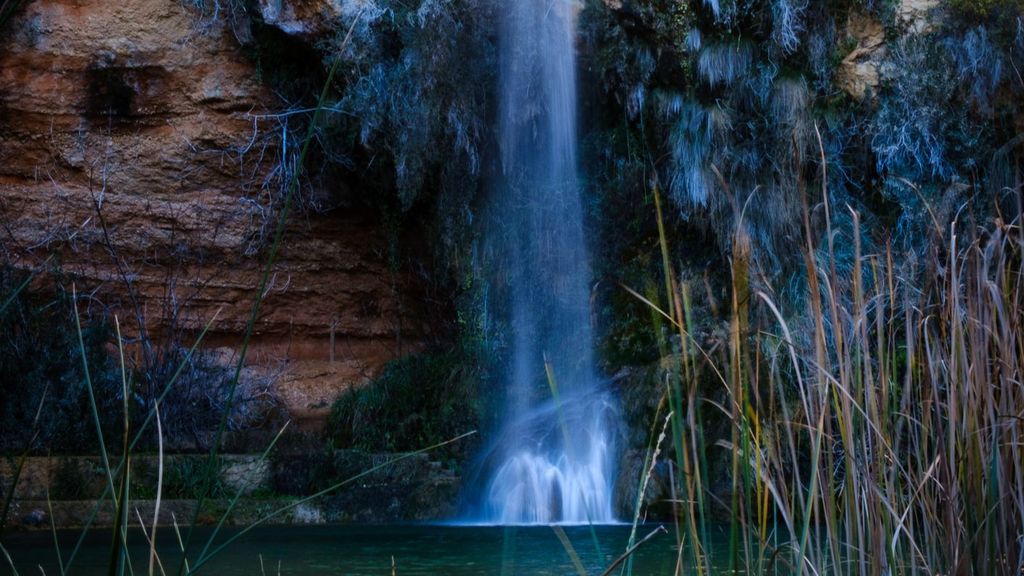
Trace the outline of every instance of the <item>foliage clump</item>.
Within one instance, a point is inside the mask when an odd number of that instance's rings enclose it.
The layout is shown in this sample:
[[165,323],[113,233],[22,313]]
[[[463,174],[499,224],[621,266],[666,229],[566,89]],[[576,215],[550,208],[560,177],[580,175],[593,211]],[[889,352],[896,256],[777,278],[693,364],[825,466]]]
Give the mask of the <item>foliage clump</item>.
[[[345,116],[338,118],[344,125],[349,144],[361,147],[360,154],[378,155],[389,164],[388,172],[377,172],[382,181],[393,187],[399,206],[406,211],[433,189],[443,194],[470,188],[481,172],[482,147],[486,131],[484,123],[488,101],[487,81],[493,78],[488,62],[492,48],[486,35],[488,11],[482,1],[444,2],[437,0],[423,0],[419,3],[385,2],[376,3],[366,25],[360,25],[344,57],[348,66],[338,85]],[[327,58],[336,56],[329,50]]]
[[[855,208],[871,231],[864,240],[873,243],[876,231],[887,228],[919,252],[929,236],[908,223],[921,220],[925,204],[964,203],[979,189],[991,191],[1014,179],[993,169],[988,161],[997,151],[1015,147],[1020,114],[1017,104],[1024,88],[1013,68],[1024,55],[1022,12],[1016,1],[981,1],[984,15],[968,18],[954,2],[949,13],[921,30],[902,28],[892,3],[883,1],[707,0],[691,3],[682,44],[668,44],[650,32],[671,18],[671,11],[655,2],[637,2],[632,13],[645,14],[645,26],[601,5],[587,6],[581,29],[598,55],[596,72],[609,97],[602,123],[616,130],[627,124],[632,147],[613,161],[596,164],[598,169],[645,174],[647,188],[657,184],[668,193],[684,221],[716,240],[723,256],[730,256],[733,233],[741,218],[765,277],[784,280],[799,273],[790,248],[798,240],[805,206],[811,212],[821,199],[807,191],[825,189],[831,205]],[[853,13],[886,26],[887,55],[879,63],[880,87],[860,101],[837,84],[837,73],[858,46],[848,27]],[[678,74],[657,74],[669,65],[678,67]]]
[[998,13],[1011,13],[1015,11],[1018,13],[1024,9],[1024,3],[1020,0],[948,0],[949,5],[955,12],[968,17],[983,17],[992,16]]
[[273,175],[284,182],[293,169],[297,147],[291,143],[291,154],[283,150],[288,141],[300,141],[330,68],[339,65],[324,104],[326,115],[316,133],[300,195],[304,208],[325,211],[338,207],[357,206],[374,210],[393,222],[404,223],[415,219],[428,228],[445,260],[467,242],[491,136],[487,119],[492,114],[494,74],[493,4],[486,0],[446,1],[442,0],[341,2],[323,24],[334,33],[317,32],[316,40],[294,36],[262,20],[260,5],[233,0],[221,7],[204,0],[200,14],[212,19],[214,13],[228,13],[226,6],[246,3],[247,20],[242,38],[266,81],[276,88],[288,110],[272,118],[285,125],[272,133],[285,134],[277,146],[282,166]]
[[[480,412],[478,397],[479,374],[472,361],[454,351],[444,351],[408,356],[390,362],[380,376],[364,386],[353,387],[338,398],[332,407],[326,430],[327,437],[336,448],[352,448],[370,452],[397,452],[418,450],[448,440],[478,427]],[[465,451],[465,442],[448,449]]]
[[[231,430],[258,427],[279,415],[271,378],[248,378],[237,385],[229,410],[232,375],[211,353],[199,351],[192,354],[178,340],[170,339],[157,349],[136,355],[131,352],[143,344],[123,343],[126,362],[124,373],[117,361],[117,337],[105,310],[89,310],[83,295],[79,295],[81,342],[76,321],[73,296],[65,290],[60,275],[36,277],[34,290],[18,290],[29,274],[6,266],[0,268],[0,306],[11,300],[0,312],[0,426],[5,431],[0,437],[0,451],[15,453],[27,449],[42,453],[89,453],[97,451],[99,446],[89,391],[90,384],[106,445],[118,446],[122,436],[125,404],[124,391],[127,385],[130,428],[136,430],[159,402],[165,444],[178,449],[208,449],[209,433],[216,429],[226,411],[228,415],[227,426]],[[139,448],[156,446],[156,427],[150,426]],[[55,282],[49,291],[42,287],[44,279]]]
[[[27,274],[5,266],[0,268],[0,304],[10,302],[0,313],[0,426],[0,450],[11,452],[44,447],[57,451],[72,452],[92,449],[99,444],[88,398],[83,361],[83,348],[78,341],[71,295],[57,285],[48,290],[41,289],[32,295],[16,289],[27,279]],[[122,386],[119,372],[107,350],[107,343],[113,339],[111,327],[99,316],[83,323],[81,336],[102,426],[108,441],[115,438],[120,429]]]

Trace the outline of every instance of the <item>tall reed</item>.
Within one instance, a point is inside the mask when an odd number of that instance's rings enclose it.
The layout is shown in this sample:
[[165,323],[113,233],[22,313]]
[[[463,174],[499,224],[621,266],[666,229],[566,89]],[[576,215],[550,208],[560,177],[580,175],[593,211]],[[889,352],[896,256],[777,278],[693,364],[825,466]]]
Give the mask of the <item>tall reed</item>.
[[[732,431],[717,444],[731,453],[730,540],[727,561],[732,570],[755,574],[1020,574],[1024,572],[1024,283],[1020,221],[973,230],[955,221],[935,234],[935,266],[920,266],[888,245],[877,253],[864,253],[858,216],[852,209],[849,230],[834,230],[826,203],[826,243],[816,247],[805,215],[804,261],[807,283],[805,312],[797,322],[784,315],[770,288],[751,281],[753,266],[742,226],[736,231],[732,261],[732,315],[728,350],[712,359],[692,337],[688,286],[675,282],[665,247],[667,307],[641,297],[678,330],[684,344],[665,389],[670,399],[680,492],[680,562],[675,573],[707,573],[708,535],[700,528],[709,519],[707,469],[700,409],[723,412]],[[854,265],[851,277],[843,278],[836,271],[833,239],[841,233],[853,244]]]

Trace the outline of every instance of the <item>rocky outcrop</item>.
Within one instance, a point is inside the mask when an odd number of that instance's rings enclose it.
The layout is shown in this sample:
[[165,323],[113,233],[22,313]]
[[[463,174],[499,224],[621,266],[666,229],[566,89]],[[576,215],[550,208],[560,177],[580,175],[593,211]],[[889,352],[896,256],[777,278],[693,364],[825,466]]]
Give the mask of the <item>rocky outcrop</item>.
[[[0,42],[0,243],[8,261],[27,269],[40,266],[48,257],[76,280],[84,313],[117,314],[128,333],[165,337],[172,332],[192,334],[212,320],[208,346],[236,351],[256,292],[280,189],[275,192],[275,169],[280,167],[279,122],[266,114],[279,108],[278,98],[259,82],[260,72],[238,44],[236,34],[217,23],[202,22],[178,0],[128,0],[121,2],[88,2],[81,0],[34,0],[7,24],[9,36]],[[388,261],[389,240],[374,215],[341,209],[325,214],[294,214],[272,277],[249,355],[251,371],[277,374],[277,388],[293,418],[316,423],[339,390],[374,376],[390,358],[415,349],[429,329],[414,305],[419,294],[411,275]]]
[[855,11],[850,14],[846,27],[846,35],[855,43],[855,48],[845,56],[838,66],[836,79],[838,86],[857,100],[861,100],[875,93],[880,84],[880,68],[886,55],[885,30],[881,23],[869,15],[859,11]]
[[307,38],[314,38],[333,32],[338,22],[346,12],[346,4],[351,17],[371,2],[364,0],[343,3],[339,0],[259,0],[259,10],[263,21],[276,27],[287,34]]
[[[234,496],[242,497],[227,519],[227,525],[247,525],[275,511],[295,504],[295,499],[326,489],[347,479],[360,478],[326,496],[271,518],[272,524],[369,523],[436,520],[454,517],[461,481],[456,472],[422,454],[370,454],[346,449],[330,452],[313,449],[301,454],[273,454],[269,460],[254,454],[219,454],[219,473],[204,511],[199,518],[200,525],[218,523]],[[103,495],[108,483],[100,457],[31,457],[22,464],[7,526],[18,529],[50,529],[51,516],[55,525],[64,528],[85,526],[96,511],[96,499]],[[207,455],[164,455],[133,455],[130,490],[133,514],[136,507],[148,526],[152,521],[158,480],[162,491],[161,524],[169,525],[173,518],[192,518],[195,510],[195,500],[202,484],[195,476],[208,469]],[[0,460],[0,493],[7,495],[15,470],[14,463]],[[101,506],[93,526],[111,526],[115,520],[107,506]]]
[[[19,471],[14,461],[0,460],[0,487],[5,495],[9,493],[11,480],[18,471],[18,482],[11,496],[16,500],[82,500],[99,498],[108,485],[101,457],[72,456],[68,457],[29,457],[24,460]],[[207,468],[207,455],[182,454],[178,455],[165,455],[162,459],[154,455],[133,455],[131,462],[131,490],[143,494],[153,493],[158,483],[158,476],[167,495],[186,498],[193,496],[187,493],[195,484],[194,475]],[[219,454],[218,459],[219,474],[217,478],[221,490],[232,493],[239,492],[243,497],[270,488],[271,463],[255,454]]]
[[937,12],[943,2],[939,0],[900,0],[897,5],[897,24],[912,33],[922,33],[931,29],[938,23]]
[[[415,521],[434,521],[456,517],[461,478],[438,462],[431,461],[426,454],[404,455],[405,459],[399,460],[392,454],[367,454],[350,450],[339,450],[334,453],[331,465],[331,474],[338,479],[357,477],[370,469],[374,471],[323,500],[324,515],[329,522],[389,523]],[[393,464],[382,466],[385,462],[393,460]]]
[[[858,101],[873,97],[884,80],[886,59],[889,53],[889,47],[893,39],[887,37],[885,26],[873,15],[860,10],[852,10],[848,18],[844,30],[847,41],[853,45],[853,49],[843,57],[837,68],[836,79],[838,86]],[[921,34],[933,30],[941,20],[941,3],[937,0],[902,0],[895,5],[895,20],[892,24],[899,34]]]

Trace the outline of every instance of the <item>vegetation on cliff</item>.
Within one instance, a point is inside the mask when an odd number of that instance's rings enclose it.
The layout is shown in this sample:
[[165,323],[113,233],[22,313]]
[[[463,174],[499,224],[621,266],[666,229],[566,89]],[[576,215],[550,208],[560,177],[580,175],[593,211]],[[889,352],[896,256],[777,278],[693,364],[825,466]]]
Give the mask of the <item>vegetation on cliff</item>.
[[[337,448],[355,448],[368,452],[407,452],[426,446],[439,443],[479,426],[481,418],[480,379],[481,363],[456,350],[410,356],[391,362],[380,376],[367,385],[344,392],[334,403],[325,431],[331,445]],[[452,454],[464,461],[473,447],[462,443],[448,447]]]
[[[64,293],[59,286],[37,292],[50,292],[50,298],[30,297],[20,286],[29,279],[27,274],[20,274],[8,267],[1,267],[0,272],[0,407],[0,451],[15,453],[28,446],[34,449],[44,448],[56,452],[95,449],[95,436],[85,393],[82,361],[80,357],[70,294]],[[106,347],[113,334],[105,318],[98,318],[83,331],[84,354],[93,368],[96,387],[103,391],[99,396],[104,428],[112,439],[117,421],[116,411],[119,405],[120,382]]]
[[[121,371],[111,353],[116,331],[105,309],[81,310],[82,340],[80,345],[77,333],[74,296],[63,288],[71,282],[56,268],[34,276],[3,265],[0,269],[0,408],[0,426],[5,432],[0,439],[0,453],[18,453],[24,450],[41,454],[88,454],[98,449],[86,387],[86,365],[96,400],[105,441],[115,441],[121,424],[120,407],[127,401],[133,425],[139,425],[160,398],[162,414],[168,421],[163,430],[164,441],[177,449],[206,450],[210,434],[226,410],[230,413],[230,428],[236,430],[264,426],[277,420],[276,399],[266,379],[251,379],[242,385],[235,399],[229,403],[230,374],[210,352],[191,353],[180,339],[170,339],[151,352],[153,359],[146,361],[141,338],[133,341],[139,359],[133,364],[128,382],[128,399],[124,393]],[[157,444],[154,434],[147,435],[139,447],[152,448]],[[38,285],[31,291],[23,289],[30,281]],[[166,395],[168,383],[174,381],[173,392]]]
[[[935,224],[926,207],[931,206],[936,218],[948,219],[950,207],[968,205],[981,213],[991,213],[1013,183],[1013,168],[1006,161],[1019,152],[1020,101],[1024,86],[1013,66],[1024,54],[1019,9],[1012,3],[991,3],[981,15],[917,15],[927,23],[902,21],[890,2],[802,2],[782,1],[666,3],[689,11],[658,10],[657,3],[625,3],[620,11],[608,10],[595,1],[584,14],[583,27],[594,55],[592,68],[608,95],[596,114],[608,134],[592,137],[607,147],[623,139],[633,143],[632,155],[598,150],[619,160],[594,166],[657,180],[678,209],[684,222],[709,234],[728,256],[733,231],[741,214],[748,226],[761,270],[767,277],[782,279],[799,272],[791,247],[800,239],[801,201],[824,184],[834,205],[849,204],[861,212],[869,243],[887,235],[919,252],[927,249],[927,229]],[[858,99],[843,83],[851,73],[852,58],[872,57],[880,80]],[[889,50],[870,55],[852,22],[875,21]],[[686,32],[673,30],[670,39],[685,35],[685,42],[666,42],[664,32],[682,21]],[[849,253],[840,256],[848,271]],[[640,185],[637,196],[650,188]]]

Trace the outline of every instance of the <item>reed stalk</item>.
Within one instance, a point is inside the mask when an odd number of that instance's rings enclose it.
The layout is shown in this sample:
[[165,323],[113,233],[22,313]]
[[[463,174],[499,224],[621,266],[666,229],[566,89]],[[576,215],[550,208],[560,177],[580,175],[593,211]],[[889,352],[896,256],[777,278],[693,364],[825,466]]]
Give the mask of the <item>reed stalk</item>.
[[[680,330],[684,345],[670,364],[683,395],[669,386],[679,492],[686,495],[681,524],[695,551],[686,567],[698,574],[706,569],[697,551],[709,547],[704,499],[714,497],[707,479],[700,434],[708,433],[694,415],[704,403],[717,407],[727,418],[731,432],[718,445],[730,450],[729,550],[718,558],[736,572],[851,575],[890,574],[1020,574],[1024,569],[1024,320],[1024,244],[1018,222],[974,230],[954,220],[940,237],[943,266],[921,272],[910,255],[902,257],[887,243],[876,253],[864,253],[859,215],[850,209],[850,225],[836,229],[825,194],[826,242],[820,247],[814,243],[807,202],[804,207],[805,314],[785,316],[769,285],[755,286],[741,222],[733,244],[731,325],[728,350],[712,359],[688,335],[689,290],[675,281],[656,200],[669,306],[665,311],[648,298],[629,291]],[[843,278],[837,270],[835,251],[841,237],[853,248],[852,277]],[[720,401],[698,394],[707,379],[697,367],[715,367]]]

